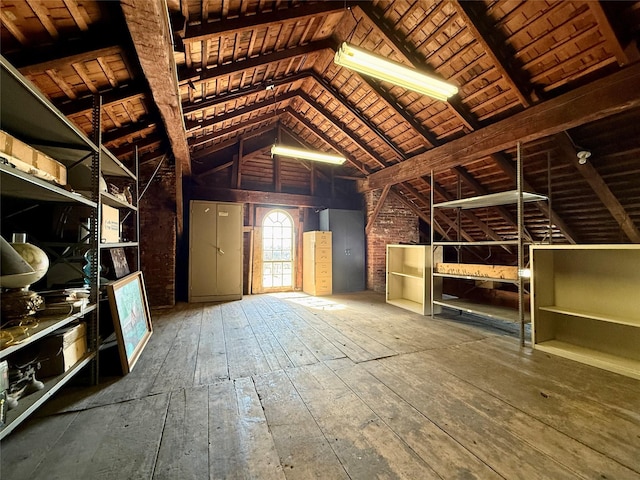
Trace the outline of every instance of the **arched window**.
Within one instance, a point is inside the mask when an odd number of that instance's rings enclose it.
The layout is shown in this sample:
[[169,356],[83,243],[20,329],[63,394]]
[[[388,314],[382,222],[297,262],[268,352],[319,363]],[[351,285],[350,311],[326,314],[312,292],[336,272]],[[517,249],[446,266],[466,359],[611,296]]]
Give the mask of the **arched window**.
[[263,288],[293,287],[293,242],[294,236],[292,219],[287,213],[281,210],[274,210],[265,217],[262,224],[263,266],[262,264],[263,282]]

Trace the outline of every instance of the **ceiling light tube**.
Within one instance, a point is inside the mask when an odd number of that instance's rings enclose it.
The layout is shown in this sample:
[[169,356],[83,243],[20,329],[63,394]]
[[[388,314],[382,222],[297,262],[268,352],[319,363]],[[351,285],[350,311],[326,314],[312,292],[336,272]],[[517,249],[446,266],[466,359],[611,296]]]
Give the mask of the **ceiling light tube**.
[[335,164],[342,164],[347,160],[344,156],[317,151],[295,148],[283,145],[276,145],[274,144],[271,149],[271,155],[277,155],[321,162]]
[[398,63],[343,42],[333,58],[335,63],[344,67],[379,79],[431,97],[443,101],[458,93],[458,87],[428,75],[410,67]]

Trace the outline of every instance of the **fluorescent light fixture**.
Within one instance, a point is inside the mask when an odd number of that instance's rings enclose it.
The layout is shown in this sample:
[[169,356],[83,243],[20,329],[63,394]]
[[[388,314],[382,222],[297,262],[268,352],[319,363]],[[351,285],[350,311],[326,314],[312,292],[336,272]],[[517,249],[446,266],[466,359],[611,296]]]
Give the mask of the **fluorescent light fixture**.
[[343,42],[333,58],[335,63],[344,67],[417,92],[444,101],[458,92],[458,87],[396,62]]
[[327,163],[336,164],[342,164],[347,160],[344,156],[317,151],[295,148],[283,145],[276,145],[274,144],[271,149],[271,155],[277,155]]

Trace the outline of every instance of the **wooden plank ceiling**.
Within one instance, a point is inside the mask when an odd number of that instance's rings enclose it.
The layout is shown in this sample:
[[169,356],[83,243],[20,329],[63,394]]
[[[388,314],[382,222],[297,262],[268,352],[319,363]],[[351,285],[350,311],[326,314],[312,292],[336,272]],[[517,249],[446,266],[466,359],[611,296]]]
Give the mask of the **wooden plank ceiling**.
[[[392,1],[168,0],[160,15],[146,0],[111,2],[68,0],[1,0],[1,53],[38,86],[72,121],[89,134],[91,128],[90,107],[93,94],[103,95],[103,140],[122,160],[132,162],[134,145],[138,147],[143,163],[171,151],[179,172],[204,188],[295,194],[310,201],[355,191],[356,181],[360,190],[388,189],[429,223],[430,171],[435,171],[433,188],[436,202],[515,188],[516,142],[522,142],[525,184],[528,190],[552,194],[552,205],[527,206],[527,234],[538,241],[548,235],[548,218],[552,216],[554,241],[585,243],[640,242],[640,70],[638,40],[640,33],[640,2],[483,0],[478,2],[399,0]],[[334,51],[343,40],[457,84],[460,93],[445,103],[344,69],[333,63]],[[514,236],[515,211],[507,206],[462,215],[460,236],[477,239],[508,238]],[[289,143],[345,154],[349,162],[340,168],[270,158],[269,147],[278,138]],[[438,212],[434,226],[441,235],[458,236],[454,217]],[[576,153],[582,149],[592,152],[587,164],[579,165]]]

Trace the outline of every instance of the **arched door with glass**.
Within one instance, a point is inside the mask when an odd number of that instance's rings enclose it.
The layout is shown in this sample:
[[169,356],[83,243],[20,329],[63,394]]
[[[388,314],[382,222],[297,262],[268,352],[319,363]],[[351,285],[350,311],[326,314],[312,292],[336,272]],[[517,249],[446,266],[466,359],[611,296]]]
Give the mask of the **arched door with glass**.
[[294,234],[293,221],[287,213],[281,210],[276,210],[271,212],[264,218],[262,226],[262,286],[266,289],[288,289],[293,287],[293,260]]

